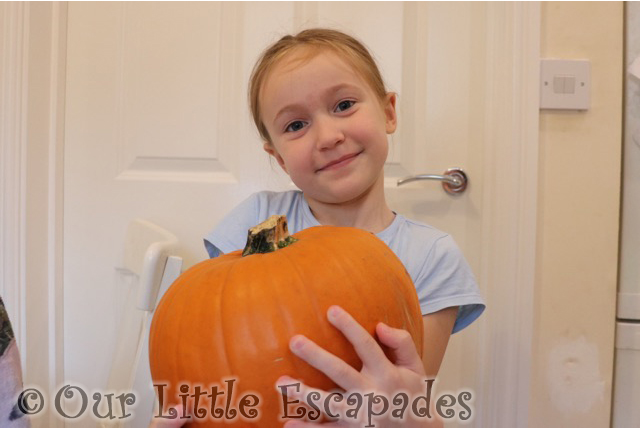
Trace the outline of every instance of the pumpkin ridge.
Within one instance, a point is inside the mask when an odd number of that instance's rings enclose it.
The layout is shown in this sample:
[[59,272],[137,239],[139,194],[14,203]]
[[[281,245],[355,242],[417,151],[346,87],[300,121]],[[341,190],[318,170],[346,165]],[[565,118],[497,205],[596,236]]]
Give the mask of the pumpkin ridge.
[[[200,366],[196,367],[190,366],[185,370],[179,368],[181,351],[184,347],[185,341],[190,342],[184,332],[188,332],[193,328],[192,324],[193,320],[189,304],[183,304],[177,320],[179,320],[177,330],[177,346],[174,347],[174,351],[172,372],[179,373],[179,382],[198,382],[198,379],[192,379],[194,372],[198,374],[201,373]],[[217,268],[221,263],[217,259],[212,262],[207,261],[202,262],[203,268],[196,270],[195,274],[196,282],[182,284],[178,289],[180,293],[177,297],[184,301],[188,302],[192,297],[194,284],[201,284],[201,278],[208,276],[213,268]],[[175,399],[177,395],[179,385],[175,385],[174,388]]]
[[409,332],[416,343],[416,348],[420,357],[422,358],[423,352],[423,337],[422,314],[418,302],[417,313],[420,317],[420,325],[414,324],[414,319],[411,315],[413,309],[407,304],[403,303],[412,301],[406,297],[406,292],[410,293],[418,299],[417,292],[413,286],[411,290],[405,290],[398,286],[403,284],[401,276],[403,275],[410,279],[413,285],[413,280],[400,259],[398,259],[388,245],[385,242],[385,247],[372,247],[377,253],[377,257],[387,259],[386,261],[391,264],[397,265],[402,267],[402,273],[397,272],[393,278],[394,285],[388,287],[391,295],[395,298],[395,305],[390,305],[390,307],[401,308],[403,316],[398,318],[404,320],[402,326],[396,326],[396,328],[402,328]]
[[[243,384],[243,381],[246,377],[246,365],[242,363],[242,358],[237,359],[234,343],[238,343],[241,339],[237,337],[237,332],[235,326],[235,319],[229,315],[230,311],[234,311],[233,305],[226,304],[229,298],[228,293],[232,293],[234,301],[237,292],[233,287],[236,283],[239,276],[243,281],[242,265],[239,266],[239,262],[243,258],[241,249],[236,252],[236,259],[233,260],[233,265],[229,270],[228,274],[224,281],[225,287],[224,291],[220,293],[220,329],[224,351],[223,355],[225,359],[227,378],[235,381],[236,385],[231,400],[236,406],[242,396],[249,390],[246,380]],[[240,413],[237,414],[231,425],[240,428],[260,427],[263,420],[263,409],[264,397],[261,395],[258,408],[259,414],[257,421],[253,422],[242,418]],[[243,313],[246,309],[246,305],[239,310]],[[231,421],[225,420],[225,425]]]
[[[303,286],[302,289],[302,293],[310,303],[316,315],[315,320],[322,320],[326,318],[326,313],[321,313],[321,309],[317,297],[317,293],[308,293],[308,288]],[[285,252],[281,252],[280,254],[289,261],[291,266],[295,269],[296,275],[300,280],[304,280],[305,278],[298,265],[292,261],[290,256]],[[299,372],[310,364],[293,355],[292,361],[296,372]],[[330,326],[323,322],[317,322],[314,328],[322,331],[321,336],[325,337],[329,335]],[[295,330],[291,324],[291,320],[288,320],[287,325],[287,331],[291,336],[300,333]],[[284,314],[284,308],[279,304],[281,315]],[[297,281],[296,284],[303,283],[303,281]]]
[[[234,252],[235,259],[229,261],[230,267],[225,278],[224,285],[219,294],[220,298],[219,315],[219,329],[224,349],[223,353],[225,360],[227,376],[225,378],[235,380],[236,384],[231,398],[232,404],[237,402],[248,390],[246,380],[243,384],[243,376],[246,376],[245,367],[242,363],[242,358],[239,359],[240,365],[231,362],[235,359],[233,353],[235,352],[233,344],[239,340],[235,335],[236,331],[234,324],[234,318],[228,315],[230,310],[233,311],[232,306],[225,304],[227,293],[235,293],[233,286],[239,277],[243,281],[243,276],[240,270],[242,265],[239,266],[239,261],[246,257],[242,256],[242,249]],[[263,414],[265,397],[261,396],[258,408],[259,412],[258,420],[254,422],[242,419],[238,413],[233,421],[225,420],[225,424],[230,422],[232,426],[240,428],[260,428],[265,418]],[[255,256],[260,256],[263,254],[256,254]]]
[[[224,291],[224,287],[227,283],[231,271],[235,265],[231,260],[227,261],[221,261],[221,264],[227,266],[223,273],[219,278],[219,282],[224,285],[218,289],[215,287],[206,287],[206,293],[203,298],[211,302],[211,306],[208,307],[209,311],[202,311],[209,314],[213,325],[222,325],[222,321],[224,318],[222,315],[222,296]],[[217,361],[219,366],[224,366],[228,372],[230,366],[226,348],[226,342],[223,341],[224,345],[224,349],[219,352],[221,359]],[[214,346],[211,344],[215,339],[215,327],[212,332],[214,336],[205,338],[206,340],[211,342],[207,342],[207,346]],[[208,368],[206,358],[200,361],[200,363],[205,365],[203,372],[205,373]]]
[[[173,356],[172,356],[170,369],[171,373],[177,373],[180,375],[176,378],[179,379],[184,376],[181,373],[180,368],[178,364],[179,358],[175,358],[179,355],[179,351],[182,347],[183,341],[183,334],[177,334],[176,341],[177,345],[174,349]],[[186,310],[186,305],[182,305],[181,310],[177,319],[180,320],[177,330],[178,333],[183,331],[184,325],[183,315]],[[184,286],[185,287],[189,284],[181,284],[181,287],[176,290],[176,294],[174,299],[180,299],[185,292]],[[168,397],[168,400],[174,398],[178,391],[179,385],[170,385],[170,390],[174,391],[174,397]]]
[[[185,335],[183,334],[178,334],[177,339],[177,345],[174,349],[174,354],[172,360],[174,367],[172,367],[172,371],[179,374],[178,378],[180,382],[190,381],[190,376],[179,368],[180,354],[180,350],[184,347]],[[184,316],[190,306],[185,304],[186,305],[181,305],[181,310],[177,318],[179,320],[178,333],[188,331],[191,327],[191,318]],[[179,289],[180,293],[179,296],[182,300],[186,300],[185,295],[190,296],[189,284],[185,283]],[[204,269],[197,271],[197,276],[198,280],[210,271],[209,266],[204,265]],[[179,385],[173,386],[174,395],[173,399],[177,398],[177,394],[179,390]],[[189,371],[193,369],[192,367],[188,367]]]
[[[166,367],[166,371],[171,374],[171,378],[176,378],[175,374],[181,373],[177,364],[178,360],[174,357],[179,351],[183,336],[180,332],[184,331],[183,328],[182,315],[185,309],[184,305],[180,305],[182,310],[177,318],[181,321],[172,326],[163,319],[157,331],[164,329],[171,331],[178,346],[173,349],[174,358],[170,359],[170,364]],[[184,294],[188,285],[184,279],[179,278],[176,282],[177,287],[171,287],[163,297],[156,312],[162,312],[165,306],[174,306],[174,303],[184,300]],[[174,391],[174,394],[168,394],[166,404],[172,404],[172,400],[177,396],[175,393],[178,389],[178,385],[174,385],[168,384],[169,391]],[[200,266],[196,265],[189,269],[190,274],[199,274],[208,267],[204,265]],[[159,350],[162,355],[166,352],[164,348]],[[168,343],[162,343],[163,348],[167,347]],[[154,354],[159,351],[155,350]]]
[[[353,241],[354,235],[359,235],[360,230],[353,228],[337,226],[323,226],[326,230],[316,232],[322,234],[314,244],[315,248],[323,249],[322,253],[329,254],[334,254],[337,248],[343,248],[349,245]],[[365,308],[363,312],[362,297],[358,292],[357,287],[358,281],[353,275],[349,275],[349,272],[344,265],[347,260],[350,266],[354,266],[353,261],[349,258],[341,258],[338,263],[333,263],[330,267],[342,270],[343,276],[348,287],[341,283],[339,290],[342,296],[350,296],[346,301],[352,304],[361,303],[358,307],[351,307],[344,305],[340,305],[351,314],[359,313],[365,313],[369,308]],[[348,341],[345,336],[334,327],[328,321],[325,323],[321,323],[322,331],[322,337],[326,340],[337,334],[356,358],[354,369],[359,370],[362,368],[362,360],[353,347]],[[316,312],[317,319],[326,320],[327,315],[326,310],[322,311],[318,308]],[[344,229],[351,229],[351,234],[345,239],[339,232]],[[315,292],[312,294],[319,299],[319,293]],[[354,319],[361,325],[363,320]]]
[[[263,332],[265,327],[277,333],[273,343],[275,352],[284,351],[284,360],[287,364],[282,371],[290,375],[299,372],[295,361],[296,357],[291,355],[288,346],[288,341],[283,341],[283,347],[277,336],[284,336],[292,330],[291,324],[291,314],[287,315],[282,307],[279,303],[284,301],[278,297],[287,291],[281,286],[282,281],[278,280],[276,273],[292,268],[287,264],[283,263],[284,249],[280,249],[274,254],[259,254],[253,255],[255,264],[262,269],[262,281],[266,281],[258,287],[249,287],[250,296],[245,296],[245,306],[252,307],[258,303],[261,307],[279,307],[279,313],[269,314],[269,319],[261,322],[264,313],[253,311],[242,316],[248,325],[256,325],[261,327],[249,331],[251,339],[264,340],[266,336]],[[268,428],[273,427],[266,418],[271,415],[274,408],[280,410],[282,398],[275,388],[276,376],[267,376],[262,382],[257,382],[253,379],[243,384],[241,376],[247,376],[248,372],[255,371],[255,368],[248,368],[238,368],[243,372],[236,372],[240,386],[239,391],[246,391],[253,390],[248,385],[271,383],[273,387],[266,396],[262,396],[260,400],[261,415],[259,420],[246,426]],[[269,257],[269,263],[265,262],[256,256]],[[297,283],[294,281],[284,281],[288,284]],[[253,358],[249,358],[248,362],[253,362]],[[265,294],[264,290],[271,290]]]
[[[351,274],[350,276],[349,273],[355,265],[354,261],[350,258],[343,258],[340,262],[335,265],[342,271],[348,283],[348,292],[343,291],[346,287],[341,287],[340,289],[343,295],[355,294],[354,299],[348,299],[348,301],[358,305],[358,308],[353,308],[348,311],[352,314],[357,313],[364,314],[372,309],[366,305],[363,296],[367,296],[365,293],[361,293],[357,286],[360,282]],[[352,349],[358,360],[358,365],[354,368],[357,370],[361,370],[363,363],[362,357],[357,353],[356,348],[349,344],[350,348]],[[360,231],[361,230],[357,229],[349,236],[348,240],[352,242],[355,238],[362,242]],[[366,327],[362,325],[362,321],[354,318],[360,325],[366,329]],[[350,269],[345,268],[345,263],[349,263]],[[328,248],[330,246],[325,243]]]
[[[224,281],[219,293],[220,298],[219,303],[220,301],[219,311],[220,315],[219,319],[220,323],[220,328],[224,350],[222,353],[224,355],[227,366],[227,372],[233,376],[237,376],[237,367],[231,363],[228,353],[229,346],[229,342],[233,340],[233,338],[228,338],[229,334],[227,330],[228,325],[224,322],[227,318],[224,302],[224,297],[228,287],[229,280],[232,276],[232,273],[237,269],[238,265],[237,260],[236,263],[230,263],[230,267]],[[230,327],[229,330],[234,331]]]
[[[276,275],[268,275],[270,284],[276,284],[273,289],[279,291],[272,293],[274,305],[278,310],[278,316],[274,317],[280,322],[278,326],[282,329],[280,335],[285,337],[283,353],[284,357],[283,361],[287,362],[287,366],[282,369],[283,374],[291,376],[296,373],[300,373],[300,365],[306,363],[294,355],[289,349],[289,341],[293,335],[298,333],[294,328],[296,321],[291,315],[286,313],[287,306],[283,303],[282,295],[287,293],[281,293],[282,289],[278,287],[278,281]],[[296,271],[295,275],[299,278],[301,277],[296,264],[292,262],[291,257],[284,251],[279,251],[279,257],[286,259],[289,268],[293,267]],[[278,391],[276,397],[277,401],[281,403],[282,397]],[[268,265],[272,269],[278,270],[284,263],[279,266]],[[289,281],[289,283],[298,284],[298,281]],[[270,427],[268,422],[265,424]],[[273,379],[275,388],[275,379]],[[280,410],[277,411],[279,416]],[[278,426],[282,426],[281,422]]]

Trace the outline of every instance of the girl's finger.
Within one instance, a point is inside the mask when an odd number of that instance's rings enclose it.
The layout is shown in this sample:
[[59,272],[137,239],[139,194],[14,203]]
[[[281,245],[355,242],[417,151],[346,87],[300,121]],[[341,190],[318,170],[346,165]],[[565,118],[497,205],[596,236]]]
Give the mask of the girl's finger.
[[418,374],[424,374],[424,367],[411,336],[409,332],[405,330],[393,328],[383,323],[379,323],[376,328],[377,338],[391,350],[395,357],[395,364],[400,367],[404,367]]
[[362,374],[338,357],[327,351],[319,346],[311,340],[301,335],[295,335],[290,342],[290,350],[297,356],[315,368],[321,371],[335,383],[345,390],[356,389],[360,389],[363,387]]
[[330,323],[340,330],[354,347],[364,366],[374,372],[381,372],[389,368],[390,363],[379,344],[376,341],[352,316],[340,307],[334,305],[329,308],[327,314]]

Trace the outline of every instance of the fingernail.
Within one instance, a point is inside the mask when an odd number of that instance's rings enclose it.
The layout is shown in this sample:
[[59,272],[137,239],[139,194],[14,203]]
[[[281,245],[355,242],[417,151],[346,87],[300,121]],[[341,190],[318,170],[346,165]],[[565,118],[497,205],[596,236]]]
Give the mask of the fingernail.
[[300,335],[296,335],[290,340],[289,345],[291,351],[295,353],[296,352],[300,351],[304,345],[304,336]]
[[284,375],[282,376],[276,380],[276,387],[281,387],[287,385],[295,384],[296,380],[288,376]]
[[377,331],[382,333],[387,332],[388,332],[388,326],[382,322],[379,322],[376,327]]
[[332,321],[336,321],[339,316],[341,311],[339,306],[331,306],[328,310],[327,315],[329,320]]

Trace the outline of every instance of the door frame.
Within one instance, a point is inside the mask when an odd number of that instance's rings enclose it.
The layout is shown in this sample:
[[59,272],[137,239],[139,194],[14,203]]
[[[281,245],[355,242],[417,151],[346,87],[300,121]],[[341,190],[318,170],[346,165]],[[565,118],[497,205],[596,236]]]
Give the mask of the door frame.
[[491,406],[476,406],[477,427],[527,427],[529,419],[529,403],[531,394],[532,350],[534,323],[537,228],[538,180],[539,162],[539,107],[541,8],[540,2],[488,2],[487,93],[484,160],[482,253],[479,280],[485,291],[493,300],[487,302],[487,309],[478,340],[479,357],[477,365],[478,383],[482,389],[476,392],[482,404],[482,397],[492,397]]
[[64,421],[51,411],[51,400],[64,381],[63,326],[63,211],[64,97],[65,87],[67,3],[61,2],[40,3],[18,2],[2,2],[0,6],[0,44],[2,51],[0,78],[0,100],[3,110],[0,120],[0,158],[3,164],[0,179],[0,208],[2,212],[0,227],[0,291],[10,316],[21,357],[24,387],[38,389],[46,400],[43,412],[32,417],[32,427],[64,427]]
[[[484,162],[482,259],[478,279],[485,293],[495,297],[488,303],[478,335],[477,384],[475,407],[475,427],[523,427],[528,424],[533,328],[538,173],[539,67],[541,26],[540,2],[488,2],[487,7],[488,48],[487,53],[487,89]],[[56,388],[63,383],[63,258],[62,235],[64,123],[64,101],[67,7],[65,3],[8,3],[0,4],[0,17],[3,21],[2,45],[12,49],[3,49],[2,92],[0,100],[4,108],[0,146],[3,163],[1,179],[2,205],[0,275],[0,291],[11,314],[27,381],[46,379],[39,388],[46,397],[54,397]],[[64,422],[50,414],[34,420],[34,426],[62,427]],[[487,403],[481,397],[492,397]]]

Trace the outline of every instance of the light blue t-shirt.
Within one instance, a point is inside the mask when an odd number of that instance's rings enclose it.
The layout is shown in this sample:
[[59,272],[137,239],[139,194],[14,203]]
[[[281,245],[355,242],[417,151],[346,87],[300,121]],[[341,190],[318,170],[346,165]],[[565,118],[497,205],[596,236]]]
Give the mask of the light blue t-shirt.
[[[428,225],[408,219],[397,213],[395,219],[387,228],[375,235],[389,246],[403,263],[414,283],[419,298],[422,314],[429,314],[448,307],[459,306],[458,315],[452,333],[462,330],[480,316],[485,306],[470,268],[451,236]],[[218,255],[245,248],[248,229],[266,220],[269,216],[285,214],[288,220],[288,229],[291,234],[320,224],[313,215],[301,191],[274,192],[264,191],[252,195],[232,210],[204,240],[205,247],[212,258]]]

